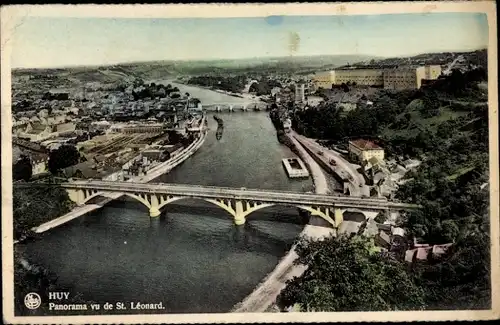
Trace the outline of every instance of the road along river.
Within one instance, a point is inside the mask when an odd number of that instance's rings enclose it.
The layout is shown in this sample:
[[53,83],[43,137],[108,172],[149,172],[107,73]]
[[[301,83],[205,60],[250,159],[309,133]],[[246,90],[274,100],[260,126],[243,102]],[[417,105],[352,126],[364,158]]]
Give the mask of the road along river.
[[[150,219],[146,208],[137,202],[123,198],[112,202],[102,209],[78,218],[44,233],[41,239],[16,245],[29,262],[41,265],[58,275],[58,283],[87,299],[99,302],[138,301],[145,303],[163,302],[164,313],[211,312],[226,312],[252,292],[255,287],[276,265],[289,249],[304,225],[295,208],[272,207],[254,213],[248,217],[246,226],[234,227],[231,217],[222,209],[197,200],[179,201],[167,206],[162,216],[157,219]],[[301,180],[289,179],[281,164],[281,159],[295,156],[289,149],[278,143],[273,125],[265,112],[235,112],[218,114],[224,120],[224,131],[220,140],[216,138],[217,122],[208,114],[209,132],[204,144],[195,154],[168,174],[160,177],[158,181],[190,184],[286,190],[304,192],[313,190],[311,179]],[[205,102],[222,102],[229,99],[234,103],[237,98],[201,89],[172,84]]]

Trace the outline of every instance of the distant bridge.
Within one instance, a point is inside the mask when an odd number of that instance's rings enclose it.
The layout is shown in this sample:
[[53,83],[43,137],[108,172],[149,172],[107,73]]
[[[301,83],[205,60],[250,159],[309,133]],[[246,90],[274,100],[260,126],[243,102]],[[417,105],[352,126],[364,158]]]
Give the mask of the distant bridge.
[[212,111],[247,111],[260,110],[264,111],[267,107],[267,103],[263,102],[250,102],[248,103],[238,104],[222,103],[204,104],[201,106],[203,110]]
[[[380,198],[358,198],[346,196],[339,196],[299,193],[283,191],[219,187],[190,185],[155,183],[115,182],[92,180],[56,184],[66,189],[71,200],[81,205],[98,196],[113,193],[120,193],[128,196],[140,202],[148,208],[151,217],[156,217],[160,215],[160,209],[173,202],[184,199],[200,199],[213,204],[227,211],[234,219],[235,224],[240,225],[244,224],[248,215],[263,208],[276,205],[293,206],[322,218],[336,228],[343,220],[343,213],[347,211],[373,211],[377,212],[383,211],[417,209],[417,205],[395,202]],[[50,186],[50,184],[17,184],[14,186]]]

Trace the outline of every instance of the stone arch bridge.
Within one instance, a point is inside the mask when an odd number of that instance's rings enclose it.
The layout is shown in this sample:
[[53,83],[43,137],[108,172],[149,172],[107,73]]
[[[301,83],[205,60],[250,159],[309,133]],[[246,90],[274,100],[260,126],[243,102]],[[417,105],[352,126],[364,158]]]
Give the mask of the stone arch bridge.
[[[252,189],[173,184],[155,183],[112,182],[108,181],[89,180],[56,184],[67,190],[71,200],[81,205],[98,196],[114,193],[121,193],[138,201],[148,208],[151,217],[157,217],[161,214],[160,210],[170,203],[189,198],[200,199],[213,204],[227,211],[234,219],[235,225],[241,225],[245,223],[247,217],[252,213],[263,208],[277,205],[292,206],[308,212],[315,216],[321,217],[336,228],[343,220],[343,212],[348,211],[372,211],[376,212],[414,209],[419,207],[415,205],[390,201],[382,198],[360,198],[354,197],[311,194],[281,191]],[[29,184],[29,186],[35,186],[43,184]]]
[[203,110],[220,112],[225,111],[251,111],[256,109],[263,111],[267,109],[267,103],[263,102],[259,102],[255,101],[255,102],[242,103],[236,104],[223,103],[203,104],[202,107]]

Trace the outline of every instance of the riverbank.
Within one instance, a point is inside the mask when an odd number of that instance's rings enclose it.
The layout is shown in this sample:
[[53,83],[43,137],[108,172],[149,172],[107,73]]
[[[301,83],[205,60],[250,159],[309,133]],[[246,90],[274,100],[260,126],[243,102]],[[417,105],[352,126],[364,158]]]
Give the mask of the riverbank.
[[[199,138],[168,160],[148,171],[147,175],[135,177],[127,181],[132,182],[142,182],[146,183],[168,172],[183,162],[197,151],[203,144],[207,135],[207,131],[205,130],[200,133]],[[36,233],[42,233],[56,227],[68,222],[87,213],[97,210],[103,207],[108,203],[119,198],[124,194],[117,193],[115,194],[107,194],[105,199],[98,204],[89,204],[74,208],[73,210],[66,214],[32,229]]]
[[[301,276],[307,268],[305,265],[298,265],[294,263],[298,256],[295,250],[296,245],[293,245],[289,252],[283,257],[272,272],[267,275],[251,294],[233,308],[231,312],[265,312],[270,306],[274,304],[281,291],[286,287],[286,282],[292,278]],[[326,177],[323,171],[316,161],[312,158],[297,140],[290,134],[285,134],[293,146],[292,150],[297,152],[306,165],[313,179],[313,185],[317,194],[328,194],[330,191]],[[307,224],[299,235],[299,237],[304,237],[316,240],[320,240],[324,238],[335,234],[335,230],[331,228]],[[315,217],[311,216],[310,223],[316,223]]]

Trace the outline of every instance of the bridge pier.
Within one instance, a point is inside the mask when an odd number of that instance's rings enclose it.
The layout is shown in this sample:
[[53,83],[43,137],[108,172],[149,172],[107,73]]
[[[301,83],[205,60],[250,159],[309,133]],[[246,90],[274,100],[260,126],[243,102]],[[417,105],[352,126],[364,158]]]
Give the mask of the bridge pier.
[[77,204],[77,206],[81,206],[85,204],[85,199],[86,197],[84,191],[80,189],[67,189],[68,196],[70,200]]
[[234,223],[237,225],[244,225],[246,221],[245,215],[247,214],[243,206],[243,202],[239,200],[238,199],[235,203]]
[[149,213],[151,218],[155,218],[161,215],[161,213],[159,209],[159,204],[158,199],[156,195],[151,195],[150,198],[151,206],[150,204]]
[[337,208],[335,208],[334,211],[334,219],[336,227],[338,227],[343,221],[343,211],[341,209]]

